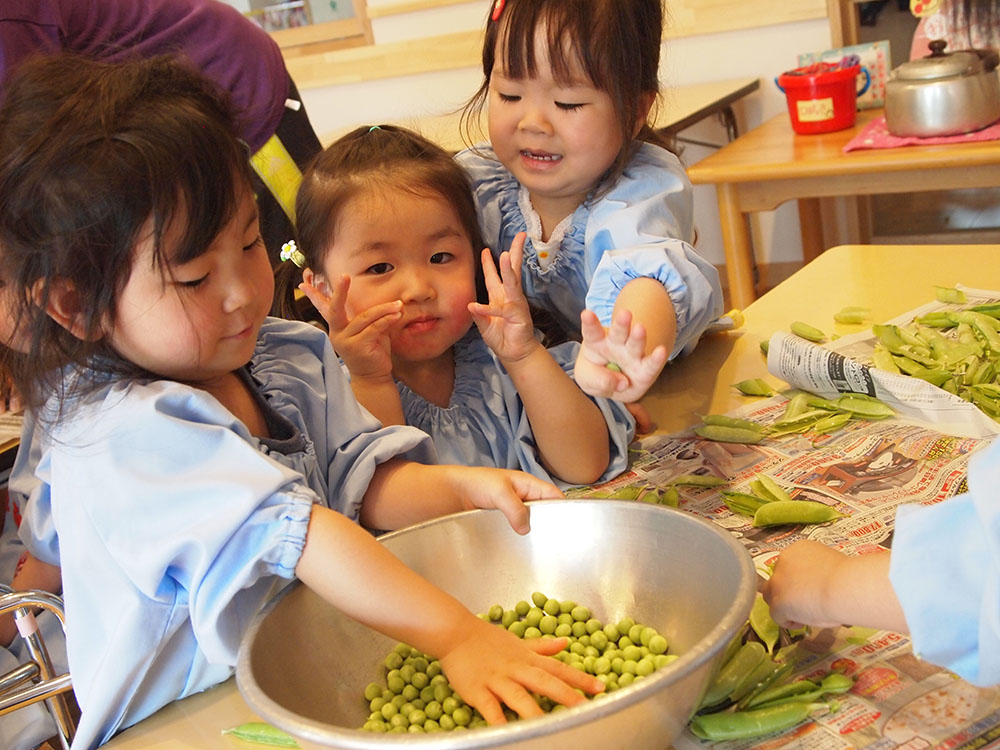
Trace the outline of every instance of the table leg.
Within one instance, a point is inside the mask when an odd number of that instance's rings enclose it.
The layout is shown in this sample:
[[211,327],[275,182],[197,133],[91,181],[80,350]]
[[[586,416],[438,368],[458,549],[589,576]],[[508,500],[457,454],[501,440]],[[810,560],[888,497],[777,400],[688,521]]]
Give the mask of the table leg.
[[753,250],[746,215],[740,210],[734,184],[722,183],[717,185],[717,197],[731,304],[737,308],[744,308],[756,299],[753,263]]
[[802,241],[803,264],[807,263],[819,256],[824,248],[823,227],[820,200],[815,198],[799,199],[798,208],[800,224],[800,232]]

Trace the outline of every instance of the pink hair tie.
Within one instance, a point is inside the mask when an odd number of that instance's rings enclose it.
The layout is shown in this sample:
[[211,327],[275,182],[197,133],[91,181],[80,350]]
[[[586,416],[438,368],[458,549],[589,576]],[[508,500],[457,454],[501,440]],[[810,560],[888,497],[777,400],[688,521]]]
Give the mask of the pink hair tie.
[[498,20],[505,6],[506,0],[495,0],[491,16],[491,18],[494,22]]

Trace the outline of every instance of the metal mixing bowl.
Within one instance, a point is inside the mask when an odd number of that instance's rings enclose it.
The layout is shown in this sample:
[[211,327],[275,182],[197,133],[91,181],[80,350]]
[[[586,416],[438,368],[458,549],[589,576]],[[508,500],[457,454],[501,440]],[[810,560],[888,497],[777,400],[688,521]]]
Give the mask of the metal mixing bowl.
[[369,712],[363,693],[366,684],[385,672],[381,662],[396,642],[342,615],[303,585],[294,586],[257,616],[240,649],[236,673],[238,687],[250,707],[265,720],[295,736],[303,748],[385,749],[401,745],[444,750],[503,747],[530,748],[667,748],[686,725],[728,643],[746,621],[755,596],[756,575],[747,551],[728,533],[686,512],[632,501],[592,500],[556,500],[531,502],[531,532],[523,537],[516,535],[498,511],[473,511],[445,517],[380,537],[384,544],[409,566],[478,613],[497,603],[509,608],[535,591],[587,605],[602,622],[616,622],[628,616],[663,633],[680,658],[648,677],[596,701],[543,717],[470,731],[388,735],[359,731]]

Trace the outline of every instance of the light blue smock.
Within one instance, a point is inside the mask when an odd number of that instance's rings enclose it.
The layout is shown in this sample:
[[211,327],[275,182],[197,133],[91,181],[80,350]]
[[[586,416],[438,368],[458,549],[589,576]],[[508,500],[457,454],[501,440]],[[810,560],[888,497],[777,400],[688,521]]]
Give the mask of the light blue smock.
[[[692,187],[681,164],[673,154],[657,146],[643,142],[629,162],[623,174],[610,190],[594,201],[586,201],[575,210],[558,252],[546,268],[541,264],[530,238],[525,245],[522,277],[526,296],[532,305],[552,312],[568,337],[580,340],[580,314],[585,307],[595,312],[604,326],[610,325],[614,304],[622,288],[634,278],[647,277],[658,279],[668,292],[677,317],[677,336],[670,359],[693,348],[709,323],[723,314],[723,297],[717,270],[690,245],[694,240]],[[488,143],[460,152],[456,158],[472,178],[484,240],[496,257],[511,246],[514,237],[528,226],[519,203],[520,182],[499,162]]]
[[259,439],[207,392],[171,381],[116,383],[82,400],[42,438],[35,473],[38,480],[19,530],[28,549],[43,559],[55,548],[62,571],[70,671],[82,714],[73,749],[91,748],[172,701],[215,685],[232,675],[242,635],[262,606],[292,579],[303,547],[313,503],[324,503],[355,520],[375,467],[397,455],[428,463],[434,460],[432,444],[422,432],[409,427],[384,428],[356,403],[325,333],[304,323],[270,319],[263,325],[253,357],[244,373],[259,397],[272,438]]
[[1000,683],[1000,442],[970,460],[968,480],[969,492],[930,506],[902,506],[897,510],[890,568],[890,580],[903,609],[915,654],[930,662],[949,669],[973,684],[984,686]]
[[[554,483],[563,489],[573,486],[550,474],[540,460],[529,420],[515,385],[492,351],[483,340],[477,329],[473,328],[454,347],[455,381],[450,403],[446,408],[427,401],[397,380],[406,423],[416,427],[431,435],[440,463],[519,469]],[[622,403],[602,398],[590,398],[600,410],[608,426],[610,461],[599,482],[607,481],[627,469],[628,447],[636,429],[634,419]],[[547,350],[572,379],[579,343],[569,342]]]

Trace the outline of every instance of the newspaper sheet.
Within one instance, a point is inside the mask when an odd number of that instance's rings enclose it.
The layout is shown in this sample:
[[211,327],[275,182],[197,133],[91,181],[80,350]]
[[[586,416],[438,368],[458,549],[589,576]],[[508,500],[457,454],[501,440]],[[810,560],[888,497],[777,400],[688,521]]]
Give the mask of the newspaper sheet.
[[[665,486],[681,474],[707,474],[727,479],[722,488],[678,486],[681,508],[723,526],[743,542],[763,577],[782,549],[802,538],[814,539],[853,555],[891,547],[895,510],[902,503],[933,504],[965,491],[969,457],[989,444],[1000,428],[969,403],[925,391],[923,381],[886,382],[870,365],[871,336],[863,334],[835,342],[836,353],[775,334],[768,354],[772,373],[799,387],[830,397],[847,390],[869,393],[895,405],[901,417],[877,422],[852,422],[833,435],[793,434],[751,445],[706,441],[690,433],[648,437],[635,444],[630,471],[607,484],[570,493],[577,496],[600,495],[624,486]],[[978,688],[912,655],[909,638],[894,632],[847,627],[814,631],[797,643],[790,657],[797,662],[795,676],[814,677],[836,668],[857,678],[853,690],[839,698],[839,710],[817,716],[792,729],[755,740],[708,743],[686,732],[673,743],[676,750],[693,750],[710,745],[728,750],[887,750],[891,748],[959,750],[1000,746],[1000,687]],[[795,497],[833,505],[846,516],[832,524],[754,528],[749,517],[731,513],[722,500],[720,488],[749,492],[749,483],[759,472],[772,476]],[[779,395],[750,404],[734,414],[766,425],[781,417],[788,397]],[[935,302],[894,320],[904,324],[925,310],[948,307]],[[967,291],[971,304],[999,298],[1000,294]]]

